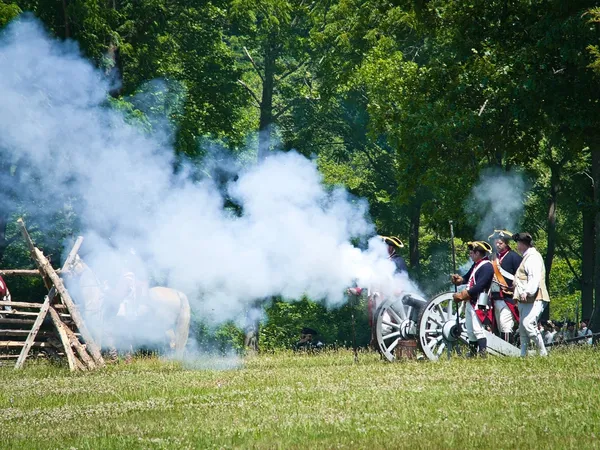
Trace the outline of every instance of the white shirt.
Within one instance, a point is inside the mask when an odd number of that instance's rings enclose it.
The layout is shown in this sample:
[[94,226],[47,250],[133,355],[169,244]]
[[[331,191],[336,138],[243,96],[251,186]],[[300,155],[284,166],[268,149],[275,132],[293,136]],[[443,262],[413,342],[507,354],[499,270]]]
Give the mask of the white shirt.
[[549,344],[553,343],[555,337],[557,333],[556,331],[549,331],[545,333],[544,338],[545,344]]
[[[592,331],[589,328],[585,327],[578,331],[578,337],[584,337],[582,336],[592,335]],[[587,342],[590,346],[592,343],[592,338],[590,337],[587,341]],[[583,340],[579,342],[586,342],[586,340]]]
[[536,294],[542,280],[542,274],[544,271],[544,262],[541,254],[533,247],[531,247],[523,253],[523,260],[522,264],[524,270],[527,275],[527,281],[524,286],[517,281],[520,289],[519,292],[525,292],[527,296],[532,296]]

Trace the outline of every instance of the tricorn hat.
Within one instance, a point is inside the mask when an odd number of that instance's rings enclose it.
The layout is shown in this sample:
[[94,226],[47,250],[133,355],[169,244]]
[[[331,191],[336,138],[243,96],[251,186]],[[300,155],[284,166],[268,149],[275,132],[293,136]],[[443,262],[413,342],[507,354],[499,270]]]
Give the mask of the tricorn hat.
[[380,236],[381,238],[387,245],[392,246],[396,248],[403,248],[404,246],[403,242],[397,237],[393,236]]
[[474,241],[472,242],[468,242],[467,245],[469,250],[477,251],[477,250],[481,251],[485,253],[490,253],[492,252],[492,248],[490,244],[484,241]]
[[508,243],[509,240],[512,239],[513,233],[509,231],[505,230],[499,230],[495,229],[494,232],[487,238],[490,240],[495,239],[493,240],[500,239],[504,241],[504,242]]

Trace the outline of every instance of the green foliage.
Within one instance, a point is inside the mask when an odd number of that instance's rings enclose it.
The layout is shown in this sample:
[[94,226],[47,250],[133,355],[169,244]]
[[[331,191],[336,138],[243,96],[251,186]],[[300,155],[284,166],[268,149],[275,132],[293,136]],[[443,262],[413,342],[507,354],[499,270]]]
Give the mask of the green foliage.
[[271,305],[266,308],[266,324],[260,328],[260,348],[266,350],[291,348],[300,339],[300,330],[304,327],[309,327],[318,331],[318,339],[328,346],[350,347],[353,345],[352,314],[354,315],[357,345],[362,347],[368,344],[370,337],[366,303],[364,299],[356,299],[340,307],[329,309],[323,305],[305,298],[299,301],[292,303],[280,300],[273,301]]
[[4,26],[9,22],[19,15],[22,11],[16,3],[12,2],[6,3],[2,2],[0,5],[0,28]]
[[[465,200],[485,169],[493,167],[505,172],[517,168],[530,182],[520,226],[534,235],[538,246],[551,262],[552,317],[574,316],[579,308],[584,247],[583,224],[598,213],[591,186],[600,182],[592,166],[592,156],[598,149],[600,124],[596,108],[600,101],[600,8],[589,2],[471,0],[467,1],[343,0],[310,3],[299,0],[132,1],[76,0],[6,0],[0,3],[0,28],[22,11],[32,11],[57,37],[76,39],[82,50],[115,84],[108,105],[125,113],[126,120],[149,132],[166,123],[175,130],[176,152],[196,158],[210,145],[229,146],[244,163],[255,159],[257,137],[251,133],[277,125],[273,133],[284,150],[293,149],[315,158],[327,184],[344,186],[370,203],[370,214],[379,233],[396,234],[409,243],[403,254],[411,263],[411,274],[429,295],[446,288],[451,266],[448,219],[454,219],[459,263],[464,262],[461,240],[472,240],[478,218],[465,213]],[[272,302],[260,338],[266,349],[289,347],[303,325],[318,329],[327,344],[349,345],[349,315],[352,308],[357,318],[359,343],[366,343],[364,305],[329,309],[305,299],[295,303]],[[31,265],[12,222],[25,213],[39,243],[59,260],[66,238],[77,233],[77,219],[71,209],[43,215],[41,206],[23,200],[0,212],[0,226],[7,234],[0,233],[0,261],[5,268]],[[241,346],[241,333],[230,323],[219,329],[197,328],[200,341],[223,350]],[[15,296],[23,299],[42,291],[37,280],[10,280]],[[31,189],[17,184],[18,163],[1,159],[0,176],[15,178],[13,194]]]
[[209,354],[214,353],[224,355],[235,353],[242,353],[244,346],[244,333],[231,321],[215,327],[210,327],[202,322],[202,318],[195,318],[192,323],[191,328],[191,339],[190,344],[192,353],[199,351],[203,354]]

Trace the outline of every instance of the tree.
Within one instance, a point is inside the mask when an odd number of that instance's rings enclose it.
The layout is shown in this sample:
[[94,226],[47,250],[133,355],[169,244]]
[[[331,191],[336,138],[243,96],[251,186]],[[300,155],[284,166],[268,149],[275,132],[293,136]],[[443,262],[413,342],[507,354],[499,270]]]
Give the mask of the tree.
[[262,160],[271,151],[274,128],[304,92],[309,96],[311,79],[307,66],[310,56],[310,33],[316,22],[315,11],[317,2],[310,4],[303,0],[232,0],[231,5],[230,17],[232,29],[230,40],[232,46],[238,54],[238,65],[243,72],[238,81],[246,90],[258,112],[258,160]]

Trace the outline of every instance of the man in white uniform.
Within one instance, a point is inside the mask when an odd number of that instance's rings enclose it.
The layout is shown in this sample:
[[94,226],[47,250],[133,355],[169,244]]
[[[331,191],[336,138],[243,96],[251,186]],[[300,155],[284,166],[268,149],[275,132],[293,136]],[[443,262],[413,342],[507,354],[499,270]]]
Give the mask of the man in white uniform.
[[521,341],[521,356],[526,356],[529,342],[534,342],[538,349],[540,356],[548,356],[542,336],[538,328],[538,320],[550,299],[545,282],[545,267],[542,255],[532,246],[532,236],[528,233],[518,233],[512,236],[517,245],[517,250],[524,257],[515,275],[514,286],[514,299],[518,304],[519,315],[520,319],[519,330]]

